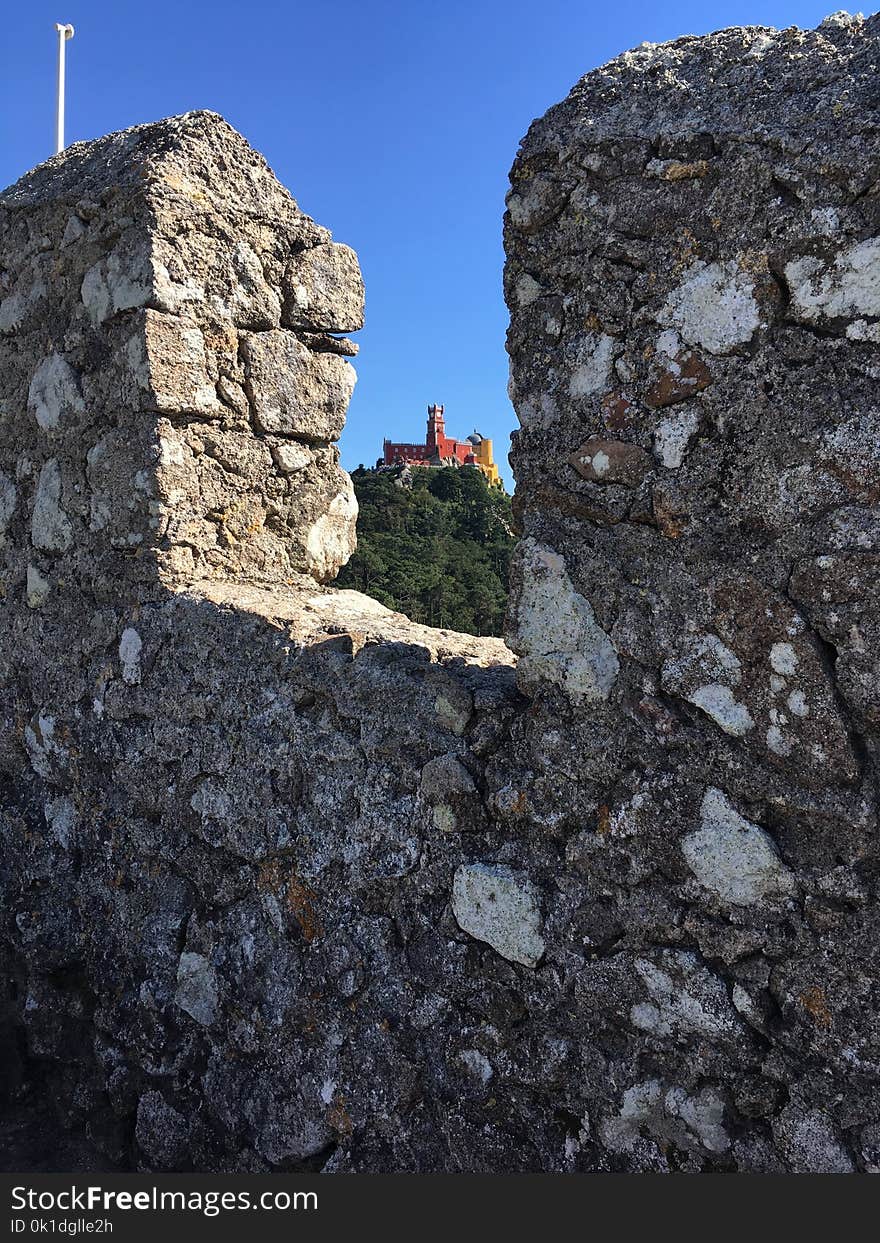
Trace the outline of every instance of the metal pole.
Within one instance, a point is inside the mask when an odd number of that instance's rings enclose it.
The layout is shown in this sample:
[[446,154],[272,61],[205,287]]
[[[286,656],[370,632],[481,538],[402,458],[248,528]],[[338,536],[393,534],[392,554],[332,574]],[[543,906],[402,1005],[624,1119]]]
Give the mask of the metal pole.
[[74,27],[69,24],[56,23],[55,28],[58,34],[57,94],[56,103],[56,154],[61,152],[64,148],[65,92],[65,42],[74,36]]

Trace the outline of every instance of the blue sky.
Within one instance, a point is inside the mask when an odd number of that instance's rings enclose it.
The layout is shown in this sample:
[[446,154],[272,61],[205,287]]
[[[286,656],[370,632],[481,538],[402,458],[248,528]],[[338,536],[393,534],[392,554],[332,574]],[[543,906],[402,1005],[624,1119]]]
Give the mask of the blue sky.
[[56,20],[74,23],[77,37],[68,45],[68,143],[194,108],[218,110],[259,149],[307,212],[358,251],[367,286],[367,326],[359,337],[358,381],[342,443],[344,465],[373,464],[384,438],[422,439],[428,402],[444,402],[449,433],[464,436],[476,426],[492,438],[508,484],[507,443],[516,419],[506,397],[505,311],[501,291],[501,221],[509,167],[530,121],[563,97],[583,73],[638,43],[744,24],[815,26],[833,6],[804,0],[745,0],[708,6],[686,0],[659,5],[640,0],[618,5],[582,0],[446,0],[441,4],[378,0],[320,2],[153,0],[145,3],[33,0],[5,5],[0,36],[0,187],[11,183],[52,152]]

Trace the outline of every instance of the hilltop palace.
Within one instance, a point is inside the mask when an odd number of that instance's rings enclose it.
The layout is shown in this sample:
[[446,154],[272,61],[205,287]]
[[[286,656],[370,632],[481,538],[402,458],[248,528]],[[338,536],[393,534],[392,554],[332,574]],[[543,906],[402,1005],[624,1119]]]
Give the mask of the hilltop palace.
[[476,430],[462,442],[446,436],[445,430],[444,405],[434,405],[428,407],[427,433],[424,444],[398,443],[385,439],[383,443],[383,455],[379,465],[388,466],[406,465],[413,466],[469,466],[478,468],[492,484],[501,484],[499,472],[493,459],[492,440],[485,438]]

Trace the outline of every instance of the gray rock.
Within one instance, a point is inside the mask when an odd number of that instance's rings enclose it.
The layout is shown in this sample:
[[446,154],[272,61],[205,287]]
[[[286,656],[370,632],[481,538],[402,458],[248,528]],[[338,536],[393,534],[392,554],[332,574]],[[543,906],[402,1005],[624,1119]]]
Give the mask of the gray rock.
[[282,284],[285,300],[283,321],[287,327],[306,327],[330,333],[356,331],[364,326],[364,288],[356,255],[349,247],[338,244],[329,244],[302,251],[293,258],[285,271]]
[[701,804],[699,828],[682,839],[682,851],[689,867],[701,884],[729,904],[748,905],[793,894],[796,890],[795,878],[782,862],[772,840],[767,833],[741,816],[730,803],[722,791],[711,787],[706,793]]
[[213,1024],[217,1016],[218,999],[216,977],[210,961],[203,955],[186,951],[180,957],[177,973],[177,990],[175,996],[176,1004],[200,1024],[207,1028]]
[[312,442],[336,440],[341,433],[345,414],[355,383],[354,368],[344,359],[334,354],[312,353],[292,332],[280,331],[245,336],[242,341],[246,383],[258,428],[263,432],[297,436]]
[[537,893],[530,882],[503,866],[475,863],[458,867],[453,881],[452,910],[460,927],[474,937],[485,942],[510,961],[533,967],[543,955],[546,946],[540,932],[542,924]]
[[34,503],[31,527],[31,539],[34,547],[48,552],[63,553],[69,549],[73,541],[73,531],[70,521],[61,506],[62,486],[61,467],[55,458],[45,462],[40,472]]

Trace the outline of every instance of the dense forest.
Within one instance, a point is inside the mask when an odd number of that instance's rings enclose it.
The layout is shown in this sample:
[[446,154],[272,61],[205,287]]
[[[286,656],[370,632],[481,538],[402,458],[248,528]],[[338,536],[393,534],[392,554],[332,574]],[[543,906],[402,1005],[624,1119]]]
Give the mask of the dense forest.
[[500,488],[489,485],[480,471],[466,468],[405,468],[377,471],[360,467],[351,474],[360,507],[357,551],[340,573],[334,585],[359,590],[420,623],[481,635],[500,635],[506,605],[509,563],[514,541],[511,524],[511,498]]

